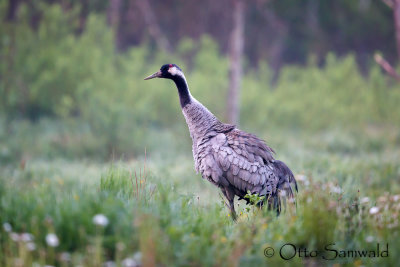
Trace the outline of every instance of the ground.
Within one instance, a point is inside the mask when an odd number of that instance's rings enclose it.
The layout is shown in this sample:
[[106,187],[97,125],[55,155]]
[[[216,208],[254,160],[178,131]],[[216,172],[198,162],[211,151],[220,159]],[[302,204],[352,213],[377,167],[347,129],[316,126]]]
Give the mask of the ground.
[[[88,158],[75,159],[61,156],[35,156],[11,160],[0,167],[0,221],[2,225],[0,239],[0,262],[2,266],[39,266],[46,265],[69,266],[99,266],[103,264],[129,266],[157,264],[168,266],[231,266],[282,265],[309,266],[324,264],[350,266],[395,266],[399,259],[397,253],[400,249],[399,227],[400,199],[400,137],[396,128],[372,126],[354,130],[334,129],[317,131],[313,133],[279,129],[260,134],[277,152],[276,158],[285,161],[294,172],[299,184],[297,204],[287,203],[283,213],[277,218],[275,213],[238,203],[239,220],[232,222],[219,190],[195,173],[190,149],[172,150],[163,155],[153,151],[131,159],[101,161]],[[357,253],[364,250],[370,254],[364,257]],[[376,250],[379,243],[379,258]]]

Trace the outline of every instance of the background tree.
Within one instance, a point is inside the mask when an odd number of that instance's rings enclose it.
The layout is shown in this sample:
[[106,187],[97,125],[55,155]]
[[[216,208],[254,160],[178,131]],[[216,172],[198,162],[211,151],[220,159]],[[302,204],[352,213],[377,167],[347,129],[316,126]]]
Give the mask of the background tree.
[[398,57],[400,61],[400,0],[392,0],[393,6],[393,13],[395,28],[396,44]]
[[233,0],[233,17],[232,30],[230,40],[229,58],[230,62],[229,76],[229,87],[227,99],[227,103],[228,121],[233,124],[239,124],[239,103],[240,89],[242,77],[242,60],[244,41],[244,20],[245,5],[244,1],[240,0]]
[[[394,29],[395,31],[396,41],[397,55],[399,60],[400,58],[400,0],[383,0],[384,3],[393,10]],[[391,76],[400,82],[400,76],[396,71],[394,67],[378,53],[375,53],[374,58],[377,63]]]

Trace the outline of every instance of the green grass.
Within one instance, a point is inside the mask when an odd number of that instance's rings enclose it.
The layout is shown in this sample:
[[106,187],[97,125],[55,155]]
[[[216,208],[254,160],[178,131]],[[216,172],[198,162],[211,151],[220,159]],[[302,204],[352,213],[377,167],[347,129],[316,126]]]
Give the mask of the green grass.
[[[338,264],[346,266],[396,266],[400,249],[399,223],[400,203],[400,147],[398,129],[389,127],[381,128],[371,127],[356,130],[333,129],[312,134],[296,131],[270,131],[263,136],[278,153],[277,158],[284,160],[294,171],[299,181],[297,208],[289,204],[279,218],[272,212],[255,208],[247,209],[243,202],[238,205],[239,220],[235,224],[231,219],[218,190],[195,174],[189,146],[183,145],[187,149],[171,150],[169,156],[152,154],[136,160],[105,163],[96,161],[41,157],[30,157],[25,162],[11,161],[0,168],[0,221],[3,226],[0,230],[0,266],[32,266],[32,264],[66,266],[100,266],[108,260],[125,267],[129,259],[147,265],[154,263],[166,266],[254,266],[267,265],[300,266],[312,264]],[[292,260],[282,260],[278,251],[284,244],[289,243],[312,250],[323,250],[327,244],[335,243],[334,248],[340,250],[375,249],[377,241],[382,246],[389,244],[389,258],[365,258],[339,257],[330,261],[323,260],[320,256],[315,258],[295,256]],[[108,219],[108,224],[104,226],[94,224],[93,217],[97,214],[104,214]],[[46,236],[54,232],[60,243],[52,248],[46,241]],[[275,255],[269,259],[264,256],[264,250],[267,246],[275,248]],[[5,231],[5,222],[13,228],[10,232]],[[378,207],[377,213],[371,214],[371,207]],[[33,240],[28,238],[22,233],[31,233]],[[333,252],[326,257],[332,257]]]

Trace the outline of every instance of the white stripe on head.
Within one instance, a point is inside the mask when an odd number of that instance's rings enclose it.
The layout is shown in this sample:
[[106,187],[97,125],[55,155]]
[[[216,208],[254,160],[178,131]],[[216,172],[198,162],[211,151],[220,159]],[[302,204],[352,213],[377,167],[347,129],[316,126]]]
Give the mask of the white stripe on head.
[[182,70],[181,72],[177,67],[174,66],[170,68],[169,67],[168,72],[173,76],[178,75],[184,77],[183,72],[182,74]]

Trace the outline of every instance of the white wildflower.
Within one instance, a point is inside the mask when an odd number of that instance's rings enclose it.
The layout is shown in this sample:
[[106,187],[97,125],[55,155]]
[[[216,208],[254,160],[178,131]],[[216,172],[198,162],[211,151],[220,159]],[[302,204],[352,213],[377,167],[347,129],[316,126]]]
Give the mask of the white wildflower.
[[138,265],[134,259],[130,258],[125,258],[122,262],[122,266],[127,267],[137,267]]
[[37,248],[36,247],[35,243],[31,242],[28,242],[26,245],[26,246],[29,251],[33,251]]
[[32,234],[28,233],[22,233],[20,236],[21,241],[26,242],[30,242],[34,240],[34,236]]
[[369,211],[370,214],[373,215],[378,213],[379,212],[379,208],[377,207],[371,207]]
[[372,236],[367,236],[365,239],[366,242],[371,243],[376,239]]
[[49,246],[53,247],[57,247],[59,244],[59,240],[57,236],[53,233],[50,233],[46,235],[46,241]]
[[4,224],[3,222],[3,227],[4,231],[9,232],[13,231],[12,230],[12,227],[9,223],[5,222]]
[[369,202],[370,201],[369,197],[363,197],[360,201],[361,204],[365,204]]
[[330,191],[333,193],[340,194],[342,191],[342,189],[338,186],[332,186]]
[[108,218],[104,215],[102,214],[98,214],[93,217],[93,223],[100,226],[107,226],[109,222]]
[[393,201],[396,202],[400,200],[400,195],[394,195],[393,197]]
[[20,235],[18,233],[12,232],[10,233],[10,237],[13,241],[17,242],[20,241]]

